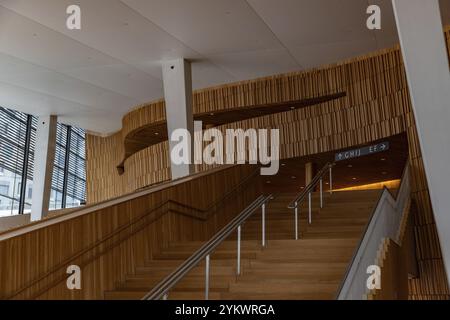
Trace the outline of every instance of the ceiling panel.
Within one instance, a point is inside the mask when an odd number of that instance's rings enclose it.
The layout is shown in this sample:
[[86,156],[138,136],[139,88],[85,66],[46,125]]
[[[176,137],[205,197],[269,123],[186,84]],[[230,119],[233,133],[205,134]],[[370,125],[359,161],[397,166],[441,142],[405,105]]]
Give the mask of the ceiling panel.
[[66,8],[75,2],[68,0],[1,0],[0,4],[46,26],[99,51],[128,63],[137,63],[147,61],[156,61],[164,59],[176,58],[182,56],[188,58],[198,58],[198,54],[189,48],[147,19],[118,0],[81,0],[75,1],[81,7],[82,21],[82,30],[67,30],[65,22],[67,17]]
[[354,41],[335,43],[329,43],[312,45],[293,47],[291,49],[292,55],[296,57],[296,59],[303,67],[307,69],[330,64],[350,58],[375,51],[377,49],[376,42],[370,39],[362,39],[358,41]]
[[[370,4],[379,4],[382,10],[382,30],[369,31],[366,27],[368,1],[356,0],[121,0],[0,0],[0,85],[2,89],[0,102],[3,106],[38,114],[51,111],[69,123],[101,133],[111,132],[120,128],[121,116],[137,104],[163,98],[161,61],[182,57],[193,60],[193,85],[195,89],[304,69],[336,62],[396,44],[398,40],[391,0],[371,0]],[[82,8],[82,30],[67,30],[66,25],[66,7],[75,3]],[[450,24],[450,0],[440,0],[444,24]]]
[[100,109],[106,111],[111,110],[111,106],[116,110],[125,112],[128,105],[138,104],[139,101],[130,97],[124,96],[112,91],[97,87],[69,76],[46,69],[4,54],[0,53],[0,70],[6,70],[10,71],[0,73],[0,81],[6,82],[28,89],[85,105],[96,109]]
[[61,34],[33,21],[0,6],[0,51],[27,61],[53,69],[67,69],[81,67],[91,67],[101,65],[117,64],[116,60],[94,49],[85,46],[78,42],[72,40]]
[[256,51],[237,53],[218,55],[208,57],[216,64],[222,66],[231,73],[239,80],[245,80],[259,77],[263,77],[302,69],[300,66],[287,50],[283,49],[278,49],[276,50],[272,50]]
[[120,128],[120,115],[113,111],[109,112],[107,117],[104,111],[99,111],[90,107],[41,93],[6,83],[0,82],[0,105],[4,106],[8,106],[16,110],[36,115],[36,116],[52,114],[57,114],[62,122],[75,125],[84,124],[83,128],[97,132],[109,132],[114,131]]
[[396,23],[391,0],[375,0],[370,3],[375,4],[380,6],[381,11],[382,15],[381,25],[382,29],[371,31],[375,36],[376,40],[376,44],[378,49],[388,48],[393,46],[399,43],[398,35],[396,25]]
[[197,60],[192,62],[192,81],[194,90],[198,89],[202,89],[207,87],[214,86],[234,82],[238,80],[231,72],[222,66],[220,66],[211,60],[205,59]]
[[[119,64],[117,65],[112,65],[83,68],[76,68],[64,71],[64,73],[71,76],[118,93],[123,95],[132,97],[142,103],[161,98],[163,95],[163,86],[162,81],[132,66],[124,64]],[[129,108],[132,106],[128,105],[123,107]]]
[[339,42],[349,41],[371,37],[371,32],[366,27],[366,17],[367,1],[355,0],[341,0],[337,1],[323,0],[279,0],[275,1],[269,0],[246,0],[262,18],[286,47],[312,45],[320,43]]
[[[199,58],[197,59],[189,59],[192,63],[193,88],[196,89],[203,88],[216,85],[228,83],[236,81],[236,78],[223,67],[216,64],[212,63],[210,59],[204,58]],[[157,75],[161,79],[160,82],[162,86],[162,74],[161,61],[146,61],[146,62],[135,64],[137,68],[153,75]],[[159,98],[163,98],[163,95],[160,95]]]
[[240,52],[281,48],[279,41],[267,26],[248,4],[245,0],[191,0],[187,1],[171,0],[121,0],[128,5],[139,12],[172,35],[201,54],[213,54],[233,52]]

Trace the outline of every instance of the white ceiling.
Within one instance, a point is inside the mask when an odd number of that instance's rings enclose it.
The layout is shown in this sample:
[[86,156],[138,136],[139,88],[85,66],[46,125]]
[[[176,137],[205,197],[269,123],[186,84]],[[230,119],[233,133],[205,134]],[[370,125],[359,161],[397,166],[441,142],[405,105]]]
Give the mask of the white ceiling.
[[[311,68],[391,46],[398,41],[390,0],[154,0],[0,0],[0,105],[36,115],[52,113],[59,116],[60,121],[103,134],[119,130],[122,116],[135,105],[161,98],[163,94],[161,68],[161,61],[181,57],[193,60],[193,83],[195,89],[242,80]],[[382,7],[382,31],[370,31],[365,27],[367,18],[366,9],[369,2]],[[82,12],[82,30],[67,30],[66,25],[66,7],[72,4],[80,5]],[[450,0],[441,0],[445,23],[450,23]]]

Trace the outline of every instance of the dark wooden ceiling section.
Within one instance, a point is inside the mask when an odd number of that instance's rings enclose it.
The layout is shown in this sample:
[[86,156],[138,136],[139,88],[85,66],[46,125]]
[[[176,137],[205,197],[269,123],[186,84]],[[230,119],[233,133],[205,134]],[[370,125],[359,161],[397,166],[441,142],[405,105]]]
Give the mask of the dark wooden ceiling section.
[[[231,109],[222,112],[198,114],[194,115],[194,120],[203,122],[204,129],[221,125],[249,119],[277,113],[286,112],[318,104],[341,98],[346,96],[346,92],[341,92],[335,94],[301,100],[262,105],[258,105],[250,107]],[[125,137],[124,145],[125,149],[125,157],[121,163],[117,168],[120,174],[123,173],[123,165],[125,160],[132,155],[137,152],[148,147],[162,142],[168,140],[167,126],[166,121],[157,123],[153,123],[136,130]]]
[[[391,180],[400,179],[402,175],[404,167],[408,158],[408,143],[406,134],[400,134],[389,138],[374,142],[373,144],[389,140],[390,146],[389,150],[371,155],[338,162],[333,169],[333,189],[337,189],[369,184]],[[266,191],[271,193],[282,192],[300,192],[305,185],[305,163],[312,162],[316,165],[316,169],[319,170],[328,162],[334,162],[335,153],[349,149],[346,149],[333,152],[318,154],[310,157],[294,158],[281,161],[279,173],[275,176],[261,176],[262,182]],[[328,191],[328,179],[324,179],[324,189]]]

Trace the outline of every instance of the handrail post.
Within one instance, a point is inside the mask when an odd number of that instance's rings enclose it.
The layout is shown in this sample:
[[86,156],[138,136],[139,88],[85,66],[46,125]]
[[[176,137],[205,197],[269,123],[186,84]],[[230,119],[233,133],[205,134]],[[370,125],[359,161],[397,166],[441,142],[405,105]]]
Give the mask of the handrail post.
[[168,294],[166,293],[165,295],[164,293],[163,300],[168,300]]
[[308,193],[309,209],[309,224],[313,223],[312,222],[312,207],[311,192]]
[[332,180],[332,166],[330,166],[329,171],[329,191],[331,195],[333,191]]
[[209,300],[209,285],[210,263],[210,255],[208,255],[206,256],[205,267],[205,300]]
[[[167,298],[171,289],[185,276],[195,267],[205,259],[205,286],[204,288],[205,300],[209,300],[211,267],[211,256],[216,248],[229,236],[238,229],[238,269],[241,274],[241,251],[242,239],[241,235],[242,227],[249,217],[256,213],[263,204],[267,204],[268,200],[273,198],[272,195],[268,196],[261,195],[256,199],[217,233],[209,241],[204,244],[194,253],[188,258],[173,272],[161,281],[148,293],[143,298],[143,300],[163,299],[166,294]],[[264,208],[264,222],[265,220],[265,206]]]
[[323,180],[321,176],[320,181],[320,207],[322,210],[323,206]]
[[266,205],[265,202],[262,206],[262,247],[264,248],[266,246],[266,242],[265,240],[266,236],[265,229],[265,213]]
[[241,226],[238,226],[237,231],[237,275],[239,276],[241,273]]
[[294,208],[295,216],[295,240],[298,240],[298,204],[299,203],[295,202],[295,210]]

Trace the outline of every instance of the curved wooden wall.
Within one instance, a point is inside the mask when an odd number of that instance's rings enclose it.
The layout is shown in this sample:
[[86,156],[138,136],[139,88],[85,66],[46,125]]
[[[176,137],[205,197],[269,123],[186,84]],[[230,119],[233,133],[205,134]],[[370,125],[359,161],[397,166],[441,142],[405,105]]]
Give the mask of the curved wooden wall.
[[[345,97],[302,109],[255,118],[217,127],[222,130],[229,128],[279,128],[281,136],[281,158],[296,157],[334,150],[360,143],[365,143],[406,131],[406,120],[410,112],[408,99],[403,99],[406,94],[406,82],[400,58],[399,51],[395,49],[356,59],[349,62],[310,71],[277,76],[218,88],[206,89],[195,93],[195,112],[214,111],[257,103],[287,102],[308,97],[316,97],[339,92],[347,92]],[[106,138],[88,136],[87,143],[88,201],[92,203],[111,198],[170,178],[170,173],[167,142],[149,147],[130,156],[124,163],[125,172],[122,176],[117,173],[116,166],[123,158],[123,139],[128,133],[149,122],[159,122],[164,118],[162,101],[135,109],[124,118],[124,127],[121,132]],[[198,166],[199,171],[207,168]]]
[[[308,71],[288,74],[207,89],[195,92],[194,112],[210,112],[265,102],[275,103],[345,91],[346,97],[302,109],[255,118],[218,127],[222,130],[229,128],[279,128],[281,136],[281,158],[297,157],[335,150],[369,142],[404,132],[408,135],[413,182],[413,197],[418,205],[418,212],[415,230],[421,278],[409,281],[411,299],[450,298],[450,294],[442,261],[441,253],[430,201],[426,179],[400,49],[396,47],[334,65]],[[137,108],[123,119],[123,131],[106,138],[87,136],[87,194],[89,203],[96,202],[111,198],[170,178],[170,173],[167,142],[149,147],[130,156],[124,163],[125,173],[121,176],[117,173],[116,166],[123,158],[123,136],[143,125],[164,119],[164,106],[162,101]],[[450,31],[447,27],[446,34],[448,48],[450,53]],[[208,166],[196,166],[197,171],[207,170]]]

